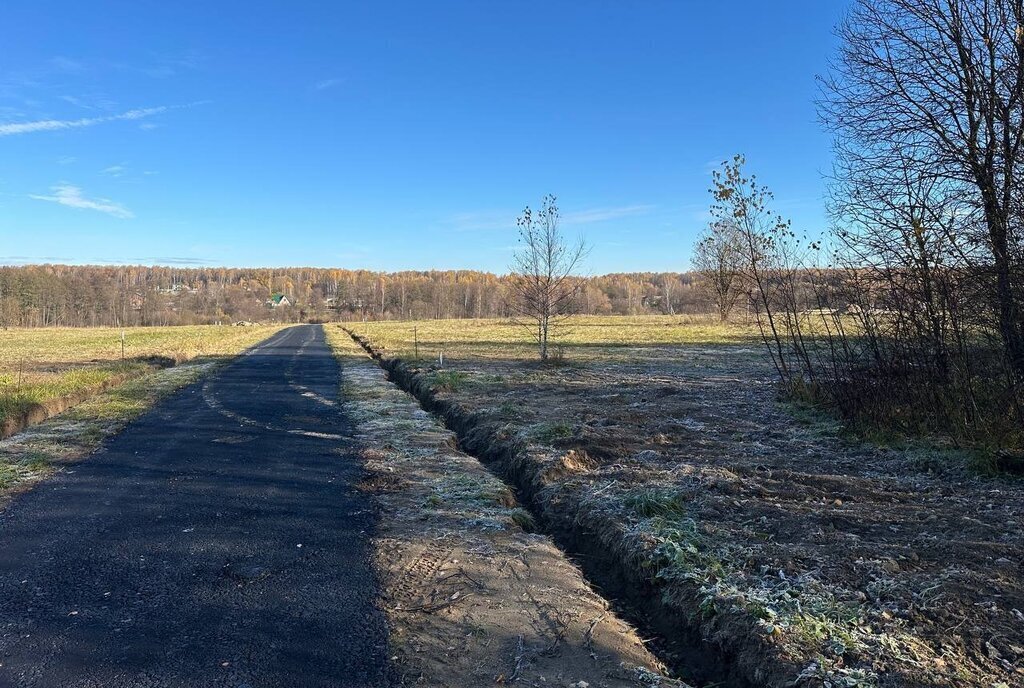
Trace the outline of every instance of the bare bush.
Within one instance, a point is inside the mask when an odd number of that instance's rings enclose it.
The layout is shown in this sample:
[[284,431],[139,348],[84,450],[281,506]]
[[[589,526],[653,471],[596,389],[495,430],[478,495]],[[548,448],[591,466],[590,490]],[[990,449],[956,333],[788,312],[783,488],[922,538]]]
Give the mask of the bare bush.
[[716,227],[728,227],[732,246],[736,251],[739,281],[743,286],[775,368],[787,384],[795,385],[804,380],[812,383],[815,373],[811,361],[802,313],[808,300],[807,290],[801,282],[806,273],[806,251],[815,249],[817,245],[797,237],[789,222],[770,208],[774,195],[753,176],[746,176],[743,170],[745,159],[738,155],[714,172],[711,192],[714,201],[710,209]]
[[825,267],[816,258],[816,244],[797,240],[788,223],[770,210],[771,194],[743,172],[739,156],[715,175],[712,212],[718,222],[735,224],[742,239],[743,277],[772,361],[790,391],[832,406],[845,418],[866,429],[947,436],[957,442],[996,449],[992,456],[1006,455],[1024,446],[1024,219],[1019,169],[1024,153],[1024,0],[858,0],[839,30],[843,48],[830,76],[824,80],[823,117],[835,136],[837,156],[830,206],[834,221],[834,260]]
[[[798,237],[787,222],[771,209],[772,194],[752,176],[746,176],[739,155],[714,174],[712,214],[718,228],[725,226],[736,241],[737,279],[743,285],[766,348],[788,395],[831,407],[861,430],[947,436],[958,442],[1003,450],[1021,445],[1018,389],[1003,349],[992,298],[991,276],[981,248],[971,239],[983,231],[979,209],[964,201],[962,191],[933,176],[915,173],[909,162],[859,175],[852,166],[833,184],[832,208],[842,222],[835,231],[833,261],[823,266],[818,242]],[[710,242],[706,234],[694,251],[707,255]]]

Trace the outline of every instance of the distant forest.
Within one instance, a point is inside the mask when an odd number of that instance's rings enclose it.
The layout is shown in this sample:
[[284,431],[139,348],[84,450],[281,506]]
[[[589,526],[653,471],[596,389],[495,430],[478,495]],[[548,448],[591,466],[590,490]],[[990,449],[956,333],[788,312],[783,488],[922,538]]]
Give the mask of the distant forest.
[[[414,319],[507,317],[506,278],[491,273],[459,270],[385,273],[361,270],[305,268],[258,269],[41,265],[0,267],[0,327],[172,325],[246,321],[319,321],[365,319]],[[575,307],[582,314],[667,314],[709,312],[707,293],[698,288],[700,277],[690,273],[631,273],[586,277]]]

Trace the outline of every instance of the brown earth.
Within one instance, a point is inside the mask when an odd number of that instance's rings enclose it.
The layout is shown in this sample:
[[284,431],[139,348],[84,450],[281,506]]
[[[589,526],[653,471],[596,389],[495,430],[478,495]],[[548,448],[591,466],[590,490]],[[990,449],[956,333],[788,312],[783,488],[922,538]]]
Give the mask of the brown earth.
[[552,368],[515,360],[449,359],[443,379],[436,370],[383,360],[394,376],[459,431],[460,440],[520,488],[546,526],[583,554],[606,553],[599,566],[584,567],[595,579],[614,560],[622,599],[636,603],[642,630],[653,629],[669,642],[662,656],[674,662],[673,633],[729,662],[733,684],[777,686],[1024,686],[1024,483],[972,474],[963,455],[941,448],[886,449],[845,438],[836,426],[778,403],[770,370],[756,349],[726,346],[617,348],[596,362]]
[[419,407],[415,400],[387,381],[383,372],[351,340],[330,337],[341,362],[346,414],[350,415],[367,469],[361,488],[374,495],[380,511],[379,529],[374,538],[375,559],[384,595],[383,603],[391,633],[391,653],[405,685],[460,687],[503,685],[589,687],[683,686],[665,676],[663,668],[635,634],[583,580],[579,571],[546,536],[530,533],[532,517],[518,506],[510,490],[475,459],[455,449],[455,436]]

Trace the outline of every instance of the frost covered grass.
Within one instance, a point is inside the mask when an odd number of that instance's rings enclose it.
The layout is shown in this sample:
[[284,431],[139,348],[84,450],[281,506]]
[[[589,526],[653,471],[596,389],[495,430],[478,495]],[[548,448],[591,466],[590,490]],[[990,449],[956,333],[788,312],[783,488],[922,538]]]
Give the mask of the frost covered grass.
[[[656,601],[647,632],[665,638],[698,636],[757,686],[933,686],[993,688],[1018,684],[1024,672],[1020,619],[1024,590],[1016,573],[1021,565],[1020,481],[979,476],[944,465],[940,454],[922,447],[880,446],[849,436],[832,420],[779,401],[777,383],[755,330],[666,318],[599,318],[588,331],[585,319],[565,333],[566,366],[540,366],[526,331],[497,321],[435,323],[359,323],[350,328],[379,353],[391,374],[460,431],[460,442],[506,474],[546,528],[565,533],[593,565],[591,576],[618,567],[628,603]],[[412,326],[419,336],[420,361],[411,356]],[[430,348],[437,343],[445,347],[444,367]]]

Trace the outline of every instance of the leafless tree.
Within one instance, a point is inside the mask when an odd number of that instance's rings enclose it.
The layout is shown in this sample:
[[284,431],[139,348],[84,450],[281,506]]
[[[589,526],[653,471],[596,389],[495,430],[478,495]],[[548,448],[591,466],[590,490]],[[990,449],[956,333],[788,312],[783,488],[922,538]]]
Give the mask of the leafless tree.
[[578,296],[587,283],[574,275],[589,250],[582,237],[572,244],[565,238],[560,228],[560,218],[556,196],[548,195],[543,198],[540,210],[535,212],[527,206],[517,221],[520,247],[515,253],[511,267],[510,308],[530,329],[536,339],[541,361],[547,361],[550,356],[550,345],[554,329],[572,313]]
[[[928,185],[928,200],[941,199],[939,206],[929,204],[904,211],[918,217],[906,217],[908,227],[919,226],[926,243],[934,243],[942,233],[946,247],[964,252],[987,282],[987,298],[977,306],[990,310],[1016,384],[1024,383],[1024,272],[1022,265],[1021,183],[1019,177],[1024,127],[1024,0],[858,0],[838,32],[843,45],[838,61],[824,82],[823,117],[836,135],[840,162],[837,176],[851,194],[842,209],[845,213],[858,204],[858,191],[877,203],[877,190],[893,184]],[[960,218],[976,213],[977,222],[949,223],[952,204]]]
[[743,243],[741,233],[732,221],[720,221],[711,224],[699,238],[693,250],[693,265],[697,273],[701,276],[703,285],[713,301],[721,322],[726,322],[740,297],[744,294],[742,279],[743,255]]
[[913,425],[928,432],[955,428],[959,437],[974,433],[979,402],[975,391],[980,382],[975,340],[983,341],[982,331],[994,332],[986,307],[985,287],[973,267],[980,258],[968,237],[977,232],[979,219],[969,206],[964,207],[960,192],[931,175],[911,174],[912,166],[895,158],[886,174],[872,169],[868,175],[855,175],[833,185],[832,208],[842,222],[837,231],[836,263],[841,277],[837,301],[848,305],[847,318],[856,333],[844,332],[838,320],[834,329],[840,343],[833,352],[831,394],[845,415],[876,426]]

